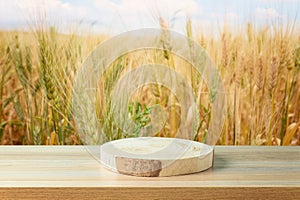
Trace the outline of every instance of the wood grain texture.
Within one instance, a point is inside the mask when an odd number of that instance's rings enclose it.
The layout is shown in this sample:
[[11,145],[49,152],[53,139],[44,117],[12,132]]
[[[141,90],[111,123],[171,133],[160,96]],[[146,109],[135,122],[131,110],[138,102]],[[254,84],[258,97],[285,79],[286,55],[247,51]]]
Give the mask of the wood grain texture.
[[226,198],[235,199],[297,199],[300,195],[300,147],[231,147],[215,146],[214,166],[206,171],[189,175],[170,177],[136,177],[117,174],[104,169],[88,150],[98,153],[99,147],[67,146],[0,146],[0,199],[78,199],[145,199],[149,198],[156,199],[222,199]]
[[129,138],[112,141],[101,146],[100,151],[100,157],[101,163],[107,168],[115,172],[128,175],[143,177],[172,176],[190,174],[206,170],[212,166],[213,162],[213,147],[205,144],[189,140],[174,138],[150,137],[138,137],[136,138]]
[[225,199],[252,200],[260,199],[265,200],[275,200],[273,199],[288,200],[299,199],[299,189],[291,188],[284,188],[284,190],[278,190],[278,188],[269,187],[267,188],[245,188],[241,187],[237,188],[218,188],[213,187],[205,188],[190,187],[168,188],[146,188],[126,187],[118,188],[102,187],[100,188],[23,188],[10,188],[6,189],[0,188],[0,194],[1,200],[19,199],[28,200],[36,199],[34,200],[56,199],[71,200],[78,199],[82,200],[107,199],[116,199],[120,200],[125,199],[143,200],[147,199],[168,200],[203,200],[212,199],[221,200]]

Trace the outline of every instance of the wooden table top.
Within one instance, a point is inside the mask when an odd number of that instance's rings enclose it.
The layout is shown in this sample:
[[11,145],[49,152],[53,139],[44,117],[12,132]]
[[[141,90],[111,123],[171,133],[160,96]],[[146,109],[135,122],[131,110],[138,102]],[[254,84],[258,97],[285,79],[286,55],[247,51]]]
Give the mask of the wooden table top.
[[0,199],[13,199],[17,198],[24,199],[40,198],[45,200],[45,197],[61,199],[73,198],[84,199],[94,199],[98,198],[107,199],[134,199],[152,197],[158,199],[205,199],[210,198],[221,199],[228,198],[233,199],[233,197],[247,199],[258,197],[265,199],[292,199],[300,199],[300,147],[224,146],[215,146],[214,167],[204,172],[194,174],[170,177],[136,177],[118,174],[106,170],[93,155],[99,156],[99,147],[71,146],[0,146]]

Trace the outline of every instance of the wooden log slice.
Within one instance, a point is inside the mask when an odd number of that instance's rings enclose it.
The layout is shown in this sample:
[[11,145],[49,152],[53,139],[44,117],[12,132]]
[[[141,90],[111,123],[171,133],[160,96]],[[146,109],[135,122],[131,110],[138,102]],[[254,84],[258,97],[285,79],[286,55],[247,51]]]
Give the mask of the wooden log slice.
[[111,170],[122,174],[145,177],[170,176],[194,173],[202,171],[212,167],[213,161],[213,147],[197,142],[188,140],[173,138],[147,137],[140,137],[136,138],[131,138],[116,140],[103,144],[100,149],[100,160],[105,167]]

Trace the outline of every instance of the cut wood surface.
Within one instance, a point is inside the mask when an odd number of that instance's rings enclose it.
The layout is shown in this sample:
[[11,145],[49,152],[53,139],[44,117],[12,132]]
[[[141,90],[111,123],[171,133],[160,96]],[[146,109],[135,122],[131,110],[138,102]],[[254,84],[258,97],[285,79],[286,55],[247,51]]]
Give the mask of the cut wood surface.
[[174,138],[150,137],[139,137],[135,138],[130,138],[112,141],[101,146],[100,151],[100,159],[102,164],[110,170],[123,174],[144,177],[170,176],[188,174],[203,171],[211,167],[213,163],[213,147],[197,142],[189,140]]
[[300,193],[300,147],[245,147],[215,146],[214,166],[203,172],[187,175],[168,177],[137,177],[118,174],[105,169],[93,155],[99,153],[99,147],[69,146],[0,146],[0,199],[72,199],[102,199],[145,199],[149,197],[157,199],[206,199],[210,198],[221,199],[227,198],[234,199],[299,199]]

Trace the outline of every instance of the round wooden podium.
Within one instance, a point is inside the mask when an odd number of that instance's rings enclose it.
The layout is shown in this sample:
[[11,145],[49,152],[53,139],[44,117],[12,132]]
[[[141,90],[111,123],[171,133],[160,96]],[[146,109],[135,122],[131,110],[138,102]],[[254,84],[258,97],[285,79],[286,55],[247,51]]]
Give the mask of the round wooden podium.
[[103,144],[100,149],[100,159],[102,164],[108,169],[122,174],[145,177],[170,176],[193,173],[202,171],[212,167],[213,161],[213,156],[214,152],[212,147],[205,144],[193,141],[175,138],[145,137],[140,137],[136,138],[131,138],[116,140]]

